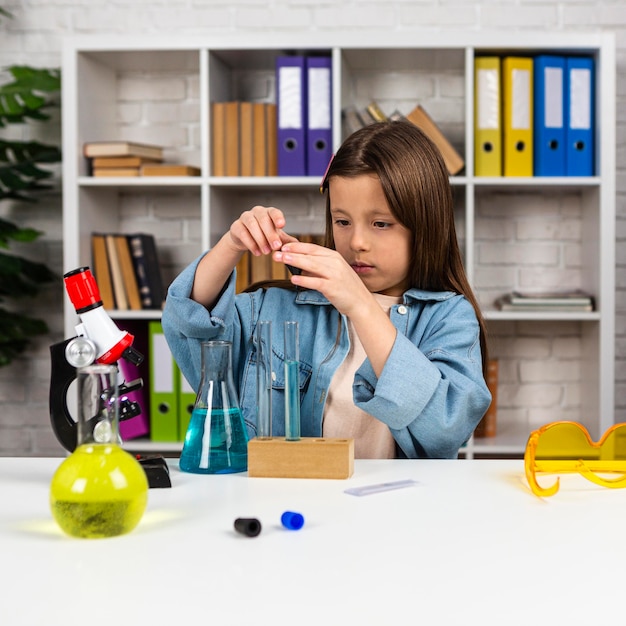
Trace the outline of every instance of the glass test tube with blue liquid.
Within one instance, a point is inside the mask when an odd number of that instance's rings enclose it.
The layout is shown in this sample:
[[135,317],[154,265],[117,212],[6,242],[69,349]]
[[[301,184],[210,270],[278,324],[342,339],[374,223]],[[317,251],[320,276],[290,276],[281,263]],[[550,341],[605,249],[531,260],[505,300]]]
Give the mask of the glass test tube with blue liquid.
[[272,325],[271,321],[259,321],[256,328],[257,350],[257,438],[269,438],[272,434],[271,423],[272,425],[272,405],[271,401],[272,387]]
[[300,439],[300,397],[299,374],[299,327],[298,322],[292,321],[284,322],[285,379],[285,439],[295,441]]

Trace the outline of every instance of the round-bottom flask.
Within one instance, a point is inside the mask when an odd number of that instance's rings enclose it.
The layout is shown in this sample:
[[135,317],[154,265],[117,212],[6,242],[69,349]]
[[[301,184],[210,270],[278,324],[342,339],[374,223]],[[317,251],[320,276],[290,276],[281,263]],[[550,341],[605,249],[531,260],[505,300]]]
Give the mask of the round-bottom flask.
[[53,477],[50,489],[50,504],[53,517],[64,532],[73,537],[88,538],[110,537],[127,533],[134,529],[142,518],[147,504],[148,484],[145,473],[138,461],[119,446],[117,416],[117,367],[108,365],[91,365],[78,370],[77,376],[78,400],[78,445],[74,452],[61,463]]

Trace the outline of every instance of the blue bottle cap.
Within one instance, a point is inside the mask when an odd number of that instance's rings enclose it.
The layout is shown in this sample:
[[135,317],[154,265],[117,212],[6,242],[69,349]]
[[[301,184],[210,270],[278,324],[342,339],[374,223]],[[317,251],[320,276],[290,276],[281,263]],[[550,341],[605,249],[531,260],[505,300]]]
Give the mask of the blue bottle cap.
[[249,537],[255,537],[259,535],[261,531],[261,524],[259,520],[255,518],[237,518],[234,522],[234,527],[236,531]]
[[284,527],[290,530],[297,530],[301,529],[304,524],[304,518],[302,514],[295,512],[287,511],[282,514],[281,518],[281,522]]

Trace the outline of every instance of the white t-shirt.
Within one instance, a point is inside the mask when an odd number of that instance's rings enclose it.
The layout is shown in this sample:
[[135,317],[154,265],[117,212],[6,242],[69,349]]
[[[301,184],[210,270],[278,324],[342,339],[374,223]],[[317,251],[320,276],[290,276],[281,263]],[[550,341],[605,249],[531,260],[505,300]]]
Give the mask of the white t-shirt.
[[[386,425],[356,406],[353,399],[353,388],[354,374],[366,358],[366,354],[350,320],[348,320],[348,330],[350,341],[350,350],[344,361],[335,373],[330,384],[324,412],[322,431],[324,437],[333,438],[353,438],[355,446],[355,458],[395,458],[395,442],[391,433]],[[401,302],[401,297],[373,294],[383,310],[389,315],[392,306]]]

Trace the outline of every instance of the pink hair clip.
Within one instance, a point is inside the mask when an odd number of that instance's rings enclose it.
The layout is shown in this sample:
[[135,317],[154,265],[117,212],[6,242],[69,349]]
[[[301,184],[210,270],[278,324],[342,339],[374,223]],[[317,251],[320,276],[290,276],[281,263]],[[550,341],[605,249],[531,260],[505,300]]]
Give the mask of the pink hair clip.
[[320,193],[323,194],[327,176],[335,155],[333,152],[329,161],[324,174],[321,181],[319,189],[320,189]]

